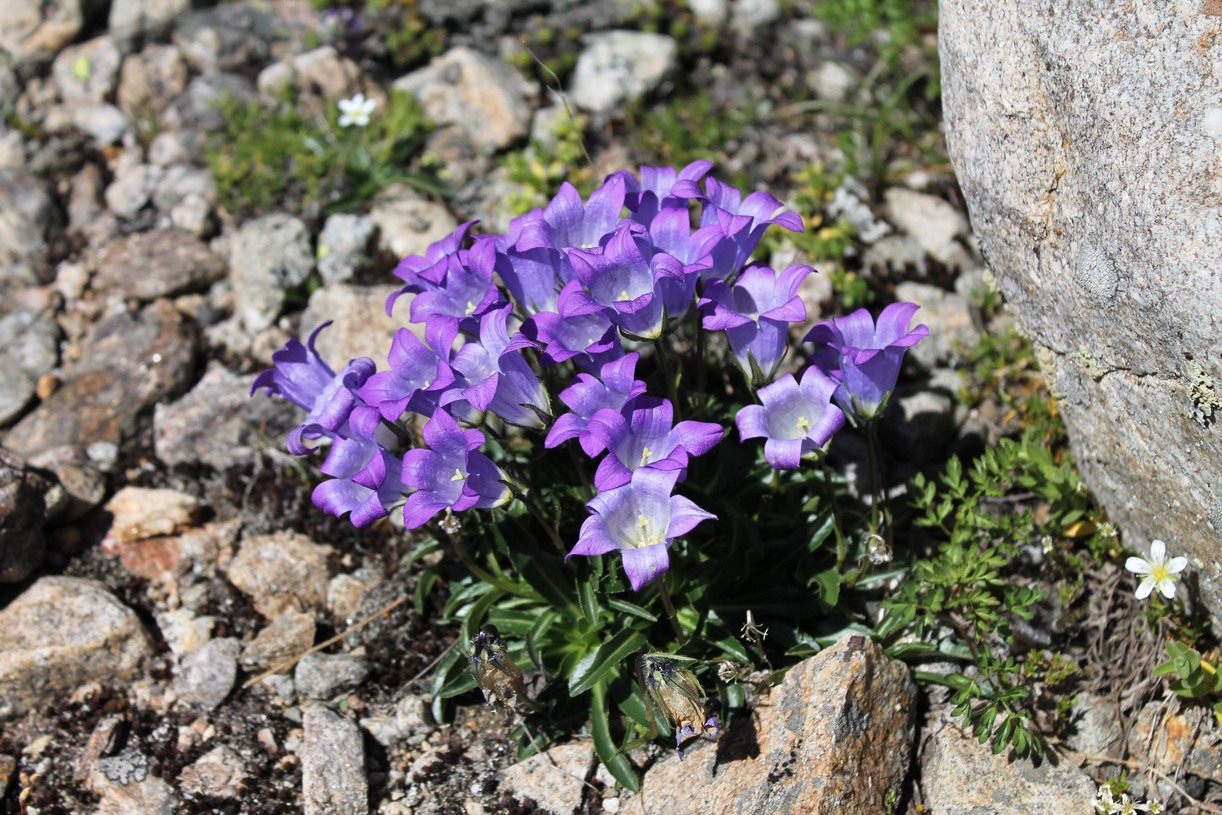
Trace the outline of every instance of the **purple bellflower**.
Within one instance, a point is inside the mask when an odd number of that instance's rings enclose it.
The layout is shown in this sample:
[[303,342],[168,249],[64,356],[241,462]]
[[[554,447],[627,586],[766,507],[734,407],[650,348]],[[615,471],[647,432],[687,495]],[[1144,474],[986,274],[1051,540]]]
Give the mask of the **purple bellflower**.
[[584,311],[584,300],[574,308],[570,300],[581,297],[579,284],[565,289],[561,294],[557,307],[561,313],[554,311],[540,311],[534,314],[523,327],[523,332],[545,346],[542,355],[543,364],[556,364],[575,357],[575,363],[584,368],[596,368],[603,362],[617,358],[623,353],[616,328],[601,309],[562,317],[561,312]]
[[860,309],[847,316],[818,323],[806,336],[805,341],[825,344],[814,356],[814,363],[839,382],[834,397],[840,406],[854,421],[869,421],[880,416],[895,386],[906,350],[930,334],[926,325],[919,325],[909,331],[909,324],[920,305],[900,302],[892,304],[883,309],[876,324],[866,309]]
[[685,497],[671,495],[679,472],[641,468],[633,474],[630,482],[616,489],[596,495],[586,506],[592,512],[582,526],[577,543],[566,557],[599,555],[617,550],[621,553],[625,572],[634,591],[638,591],[669,569],[668,549],[673,539],[687,533],[702,521],[716,518]]
[[535,345],[515,328],[511,337],[510,328],[511,304],[484,314],[481,323],[478,342],[468,342],[454,356],[452,367],[463,376],[461,392],[457,387],[442,395],[441,404],[450,404],[460,396],[479,411],[490,410],[506,422],[524,427],[541,428],[550,420],[548,398],[542,384],[520,351]]
[[[584,290],[575,281],[566,285],[562,298],[567,292],[566,307],[560,316],[571,317],[602,311],[623,332],[635,337],[650,339],[660,336],[664,328],[667,302],[679,313],[686,308],[683,292],[687,288],[686,300],[690,301],[695,284],[695,276],[689,281],[679,260],[661,252],[647,256],[637,241],[639,235],[647,245],[648,240],[639,224],[625,223],[612,236],[602,250],[569,249],[567,254]],[[670,280],[670,287],[661,285],[663,280]]]
[[641,166],[639,179],[629,171],[623,171],[613,174],[622,178],[626,186],[625,203],[637,222],[649,227],[658,212],[669,209],[681,209],[686,213],[688,200],[703,196],[698,183],[713,167],[712,161],[696,160],[678,171],[673,167],[657,167]]
[[397,421],[407,409],[426,416],[431,415],[440,395],[455,379],[449,363],[458,329],[457,320],[433,319],[426,324],[426,344],[407,328],[401,328],[396,331],[388,357],[390,370],[375,373],[366,380],[359,392],[361,399],[367,404],[376,406],[386,421]]
[[404,456],[400,477],[403,485],[416,489],[404,503],[404,522],[407,529],[417,529],[445,508],[459,513],[472,508],[493,508],[506,503],[512,496],[498,467],[478,449],[486,439],[482,433],[473,429],[463,430],[447,411],[438,409],[424,426],[423,435],[427,448],[410,449]]
[[803,374],[800,384],[788,373],[775,382],[760,389],[758,395],[763,404],[742,407],[735,418],[741,440],[765,437],[765,457],[775,469],[797,469],[804,454],[818,452],[845,423],[845,415],[830,402],[838,384],[811,365]]
[[[425,290],[424,283],[439,284],[445,276],[448,258],[460,250],[465,239],[467,231],[478,221],[469,221],[459,226],[449,235],[430,245],[423,256],[417,255],[405,256],[392,272],[407,284],[404,291],[417,292]],[[399,295],[395,294],[388,302],[386,313],[390,314],[394,299]]]
[[526,250],[542,247],[557,250],[576,248],[590,249],[599,246],[605,236],[613,232],[623,209],[625,194],[625,180],[613,175],[592,193],[588,201],[583,203],[580,194],[569,182],[563,182],[557,194],[543,211],[541,219],[534,219],[523,223],[521,234],[516,244],[519,249]]
[[292,455],[304,455],[314,450],[304,442],[324,437],[331,438],[341,431],[354,407],[360,403],[356,392],[377,367],[372,360],[365,358],[352,360],[336,375],[315,350],[316,338],[321,331],[330,325],[329,320],[316,328],[304,345],[294,338],[271,356],[275,366],[260,373],[252,385],[251,394],[263,387],[269,394],[276,393],[306,411],[308,415],[301,425],[289,432],[286,448]]
[[643,381],[635,379],[635,368],[640,356],[634,352],[603,365],[598,378],[586,373],[577,374],[576,381],[559,394],[559,399],[573,412],[563,414],[556,419],[545,441],[545,447],[552,448],[572,438],[577,438],[588,456],[594,457],[605,448],[586,433],[589,422],[603,410],[617,415],[628,401],[644,393],[646,386]]
[[[463,329],[472,332],[477,330],[479,317],[501,303],[501,293],[492,280],[497,257],[496,240],[489,236],[480,236],[470,250],[460,250],[446,258],[444,277],[435,284],[421,277],[422,289],[410,303],[410,321],[421,324],[434,315],[454,317],[460,321]],[[388,309],[393,305],[395,294],[388,301]]]
[[783,203],[765,191],[753,192],[743,199],[740,190],[711,178],[705,180],[705,205],[701,214],[701,227],[718,224],[725,237],[713,250],[713,263],[702,275],[703,279],[727,279],[747,262],[768,226],[776,225],[794,232],[802,232],[804,227],[800,216],[791,211],[783,211]]
[[806,307],[797,292],[803,280],[815,270],[806,265],[792,265],[779,275],[768,266],[754,265],[747,268],[732,287],[720,280],[709,281],[699,305],[704,313],[703,328],[710,330],[725,330],[732,350],[738,363],[754,386],[758,387],[771,381],[787,350],[789,324],[806,320]]
[[679,480],[685,477],[689,456],[700,456],[712,449],[721,440],[723,427],[714,423],[690,421],[673,424],[673,407],[669,400],[660,400],[648,397],[638,397],[627,404],[622,412],[601,411],[591,418],[586,429],[587,442],[582,446],[592,457],[605,449],[610,453],[600,463],[595,474],[594,485],[601,491],[610,490],[627,483],[636,469],[647,468],[677,472]]
[[320,471],[332,478],[319,484],[313,492],[312,499],[316,507],[337,517],[351,511],[350,521],[356,527],[361,528],[388,514],[391,506],[402,499],[403,495],[400,479],[401,461],[392,451],[397,441],[389,430],[381,424],[379,412],[370,406],[357,406],[349,417],[349,436],[334,439]]

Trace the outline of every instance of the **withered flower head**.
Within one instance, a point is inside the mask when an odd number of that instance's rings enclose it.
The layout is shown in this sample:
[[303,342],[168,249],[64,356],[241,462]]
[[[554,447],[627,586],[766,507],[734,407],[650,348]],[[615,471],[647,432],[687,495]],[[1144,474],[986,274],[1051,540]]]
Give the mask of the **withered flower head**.
[[682,744],[695,736],[715,741],[721,733],[716,717],[708,714],[706,697],[694,674],[683,666],[695,663],[694,659],[659,653],[645,653],[638,658],[638,677],[644,691],[654,704],[661,708],[674,729],[679,757],[683,760]]
[[501,705],[512,706],[523,689],[523,673],[512,660],[497,628],[492,624],[482,626],[471,640],[471,670],[489,706]]

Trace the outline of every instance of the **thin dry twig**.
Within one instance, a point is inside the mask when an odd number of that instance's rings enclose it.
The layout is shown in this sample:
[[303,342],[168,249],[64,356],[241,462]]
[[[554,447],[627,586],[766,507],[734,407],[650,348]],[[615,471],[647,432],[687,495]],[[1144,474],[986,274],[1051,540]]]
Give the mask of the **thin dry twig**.
[[273,675],[286,672],[294,667],[304,656],[316,652],[344,639],[367,625],[377,618],[386,614],[406,602],[406,598],[400,597],[378,611],[360,621],[339,634],[295,656],[278,663],[263,673],[245,682],[242,688],[248,688]]

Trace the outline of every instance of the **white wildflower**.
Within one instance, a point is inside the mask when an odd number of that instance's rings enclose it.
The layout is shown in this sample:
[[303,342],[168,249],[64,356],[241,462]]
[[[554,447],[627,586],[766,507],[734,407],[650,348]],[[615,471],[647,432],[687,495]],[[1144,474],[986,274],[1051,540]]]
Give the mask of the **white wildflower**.
[[338,102],[341,114],[338,120],[339,126],[345,128],[351,126],[366,127],[369,123],[370,117],[377,104],[376,100],[366,98],[362,93],[358,93],[349,99],[343,99]]
[[1151,543],[1149,560],[1135,556],[1128,558],[1125,564],[1126,569],[1142,577],[1141,582],[1136,592],[1137,599],[1145,599],[1156,588],[1168,599],[1174,598],[1176,591],[1175,584],[1177,580],[1175,576],[1186,568],[1188,562],[1186,557],[1176,557],[1168,559],[1166,555],[1166,544],[1160,540],[1155,540]]

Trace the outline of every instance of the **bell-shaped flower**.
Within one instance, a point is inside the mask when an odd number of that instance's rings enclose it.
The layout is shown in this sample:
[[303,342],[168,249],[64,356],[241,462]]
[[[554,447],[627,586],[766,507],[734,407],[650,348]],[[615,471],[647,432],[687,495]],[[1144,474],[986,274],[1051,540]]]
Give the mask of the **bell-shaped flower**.
[[625,572],[634,591],[638,591],[669,569],[668,549],[673,539],[687,533],[702,521],[717,518],[683,497],[672,495],[679,472],[644,468],[636,471],[629,482],[616,489],[596,495],[586,506],[592,512],[583,524],[576,544],[565,559],[576,555],[593,556],[619,550]]
[[761,265],[747,267],[732,287],[722,280],[709,280],[700,303],[704,328],[708,330],[725,330],[732,350],[740,367],[756,388],[771,381],[787,350],[789,324],[806,320],[806,307],[797,292],[803,280],[814,270],[806,265],[792,265],[778,275],[772,268]]
[[804,372],[800,383],[789,373],[757,391],[763,405],[749,405],[740,409],[735,419],[741,440],[765,437],[765,458],[776,469],[797,469],[803,455],[818,452],[845,423],[845,417],[841,410],[830,402],[838,384],[811,365]]
[[[414,292],[424,291],[424,282],[439,284],[445,275],[447,259],[461,250],[467,231],[478,221],[469,221],[459,226],[449,235],[430,245],[423,256],[417,255],[406,256],[397,265],[393,271],[394,275],[406,282],[405,291]],[[388,303],[387,311],[389,315],[394,298],[399,297],[397,292]]]
[[600,490],[609,490],[627,483],[635,470],[646,467],[676,472],[680,481],[685,476],[689,456],[700,456],[712,449],[722,438],[723,428],[718,424],[688,420],[675,425],[673,421],[673,407],[669,400],[639,397],[625,405],[622,412],[601,411],[591,417],[586,428],[587,441],[582,446],[593,457],[605,449],[609,452],[596,469],[594,484]]
[[337,375],[314,349],[317,335],[332,322],[327,321],[314,330],[305,346],[295,338],[288,341],[284,347],[272,354],[273,367],[259,374],[252,385],[251,394],[263,387],[269,394],[276,393],[306,411],[308,415],[301,425],[289,432],[286,448],[292,455],[305,455],[313,450],[304,441],[334,436],[343,428],[353,408],[360,403],[356,392],[376,368],[376,364],[366,358],[352,360]]
[[856,421],[868,421],[880,416],[896,384],[906,350],[930,334],[925,324],[909,329],[910,321],[921,306],[911,303],[895,303],[886,307],[878,316],[877,326],[866,309],[860,309],[849,315],[818,323],[808,334],[805,341],[825,344],[814,356],[814,363],[839,382],[835,395],[836,401],[847,414]]
[[[523,348],[534,347],[533,343],[515,328],[511,335],[510,326],[512,305],[506,305],[483,315],[478,341],[467,343],[454,355],[452,368],[463,376],[461,396],[480,412],[490,410],[506,422],[524,427],[543,428],[549,416],[549,405],[546,392],[530,365],[520,353]],[[457,388],[442,396],[441,403],[447,405],[454,400]]]
[[[545,346],[541,357],[544,364],[556,364],[575,357],[583,357],[574,362],[587,369],[619,356],[622,352],[618,334],[614,325],[601,309],[563,316],[555,311],[540,311],[534,314],[523,327],[523,331],[535,341]],[[580,296],[580,283],[562,291],[557,307],[562,312],[570,312],[570,299]]]
[[350,512],[350,522],[359,529],[388,514],[392,506],[404,497],[400,479],[401,461],[391,450],[396,441],[382,424],[378,412],[369,406],[357,406],[349,417],[348,437],[336,437],[320,470],[331,478],[319,484],[313,491],[312,500],[316,507],[339,518]]
[[387,298],[388,315],[398,296],[411,290],[417,292],[410,305],[410,321],[421,324],[433,316],[454,317],[464,330],[474,332],[482,315],[502,302],[501,293],[492,280],[497,254],[495,238],[481,235],[470,250],[460,250],[450,255],[429,272],[444,268],[444,275],[437,281],[420,276],[415,284],[409,284]]
[[492,508],[506,503],[512,495],[499,468],[485,455],[478,450],[485,440],[483,434],[473,429],[463,430],[447,411],[438,409],[424,426],[423,435],[427,448],[411,449],[404,455],[400,477],[403,484],[415,490],[404,503],[404,522],[407,529],[417,529],[445,508],[459,513],[472,508]]
[[635,221],[649,227],[658,213],[667,209],[680,209],[686,214],[688,200],[702,196],[698,182],[713,168],[712,162],[705,160],[697,160],[678,170],[672,166],[662,167],[641,166],[639,179],[627,170],[615,173],[624,180],[626,189],[625,204],[632,213]]
[[604,238],[612,233],[620,219],[623,208],[625,193],[625,179],[613,175],[594,191],[587,202],[583,202],[579,192],[568,182],[563,182],[557,194],[543,211],[543,218],[525,222],[516,246],[520,249],[548,248],[555,250],[574,248],[591,248],[600,246]]
[[519,246],[523,234],[529,232],[528,226],[543,219],[543,210],[536,209],[510,221],[509,235],[496,238],[500,252],[496,271],[509,293],[524,315],[530,315],[542,311],[556,311],[558,294],[563,285],[573,278],[573,272],[564,255],[558,250],[532,242],[532,249]]
[[[658,337],[665,327],[667,300],[678,311],[685,309],[684,292],[695,287],[694,276],[689,280],[678,260],[660,251],[647,258],[636,238],[641,235],[647,245],[648,240],[639,224],[624,223],[601,250],[570,249],[566,252],[583,288],[577,287],[577,281],[568,284],[562,293],[567,305],[560,313],[562,317],[580,316],[601,310],[624,333],[633,337],[651,339]],[[672,281],[669,286],[661,285],[664,280]],[[685,298],[690,301],[692,294],[688,291]]]
[[743,199],[740,190],[711,178],[705,180],[705,204],[701,216],[701,227],[718,224],[725,238],[712,250],[713,262],[702,274],[702,279],[728,279],[746,264],[768,226],[776,225],[793,232],[802,232],[804,227],[800,216],[791,211],[785,211],[782,203],[769,193],[762,191],[753,192]]
[[366,404],[376,406],[386,421],[397,421],[407,409],[428,417],[437,404],[439,394],[454,381],[454,375],[449,363],[458,329],[457,321],[450,319],[435,319],[425,323],[426,340],[422,341],[408,329],[400,328],[395,333],[388,356],[390,370],[377,372],[368,378],[360,389],[360,397]]
[[586,373],[578,373],[574,383],[559,393],[559,399],[572,411],[558,416],[545,441],[545,447],[552,448],[571,438],[577,438],[585,451],[592,458],[604,449],[604,445],[589,437],[586,431],[589,422],[603,410],[616,416],[628,401],[644,393],[647,384],[635,378],[635,368],[640,356],[634,352],[603,365],[598,378]]

